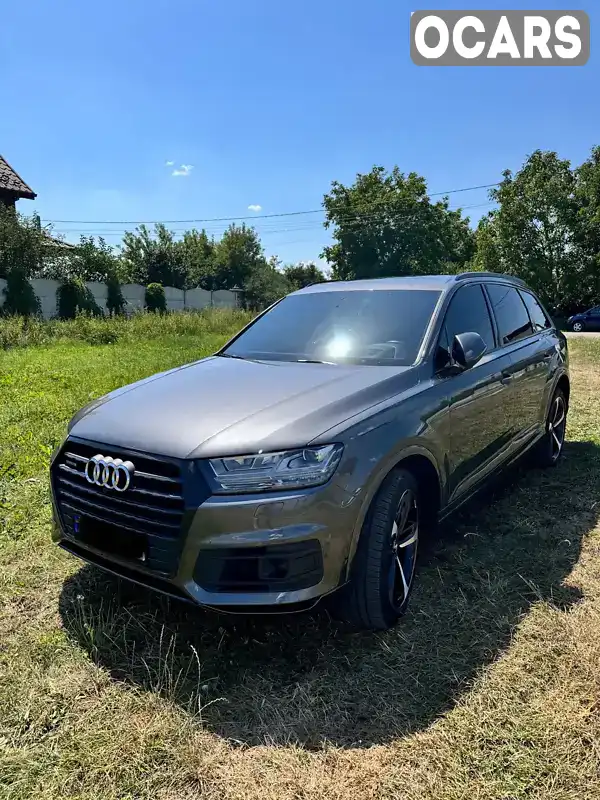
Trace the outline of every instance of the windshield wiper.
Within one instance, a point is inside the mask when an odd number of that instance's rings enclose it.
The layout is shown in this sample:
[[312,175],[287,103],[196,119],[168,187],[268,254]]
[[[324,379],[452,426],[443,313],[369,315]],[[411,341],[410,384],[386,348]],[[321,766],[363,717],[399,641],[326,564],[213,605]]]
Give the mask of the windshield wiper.
[[219,353],[218,356],[223,357],[234,359],[243,360],[247,360],[246,358],[239,355],[233,354],[223,353]]
[[294,363],[320,364],[335,365],[335,362],[326,361],[322,360],[314,359],[297,359]]

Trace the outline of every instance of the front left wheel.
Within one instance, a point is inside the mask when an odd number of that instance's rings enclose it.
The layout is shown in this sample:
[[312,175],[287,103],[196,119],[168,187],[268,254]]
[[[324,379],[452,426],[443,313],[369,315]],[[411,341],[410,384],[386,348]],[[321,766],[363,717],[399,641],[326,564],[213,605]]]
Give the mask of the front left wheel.
[[338,597],[337,608],[343,617],[357,627],[372,630],[386,630],[393,626],[406,609],[413,586],[420,532],[420,496],[418,482],[410,471],[398,468],[387,476],[367,515],[353,563],[351,580]]

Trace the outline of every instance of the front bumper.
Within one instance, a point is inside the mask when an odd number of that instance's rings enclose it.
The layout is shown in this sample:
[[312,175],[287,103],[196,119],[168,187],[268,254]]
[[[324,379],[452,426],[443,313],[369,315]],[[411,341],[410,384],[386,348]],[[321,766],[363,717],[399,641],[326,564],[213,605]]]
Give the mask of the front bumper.
[[[185,485],[189,472],[182,462],[185,508],[180,534],[163,541],[159,532],[148,537],[149,554],[142,559],[123,555],[105,544],[101,536],[91,540],[82,536],[73,524],[73,510],[66,511],[62,499],[57,465],[68,441],[53,462],[51,478],[54,519],[53,540],[67,551],[106,570],[153,589],[203,606],[232,611],[288,610],[313,604],[345,582],[352,536],[357,516],[355,497],[336,476],[326,485],[305,490],[267,493],[258,495],[214,496]],[[130,537],[126,519],[123,526],[115,526],[117,537]],[[107,445],[84,443],[99,452],[107,450]],[[126,451],[131,460],[143,455]],[[102,501],[102,494],[96,502],[96,510]]]

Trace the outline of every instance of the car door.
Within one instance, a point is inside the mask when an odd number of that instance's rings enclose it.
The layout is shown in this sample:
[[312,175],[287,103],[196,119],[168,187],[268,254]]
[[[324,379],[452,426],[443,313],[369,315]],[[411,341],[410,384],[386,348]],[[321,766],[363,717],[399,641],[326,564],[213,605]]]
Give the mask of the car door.
[[[589,314],[590,316],[590,323],[589,328],[595,330],[600,330],[600,305],[590,310]],[[587,320],[586,322],[586,328],[587,326]]]
[[554,341],[547,335],[548,323],[536,315],[537,322],[533,322],[526,302],[531,305],[533,314],[534,303],[539,306],[531,294],[518,291],[516,287],[504,283],[486,283],[486,289],[496,324],[500,347],[509,354],[512,362],[509,372],[513,390],[513,404],[511,408],[511,423],[515,433],[515,443],[517,448],[526,446],[539,432],[544,422],[543,401],[551,361],[554,354]]
[[[512,389],[507,377],[512,364],[510,355],[498,349],[488,306],[481,284],[469,284],[458,289],[451,300],[443,323],[438,347],[437,364],[438,380],[447,382],[449,401],[448,485],[450,502],[457,500],[471,489],[506,457],[513,437],[509,413]],[[473,367],[459,374],[449,375],[446,367],[454,335],[472,331],[480,334],[488,349],[481,360]]]

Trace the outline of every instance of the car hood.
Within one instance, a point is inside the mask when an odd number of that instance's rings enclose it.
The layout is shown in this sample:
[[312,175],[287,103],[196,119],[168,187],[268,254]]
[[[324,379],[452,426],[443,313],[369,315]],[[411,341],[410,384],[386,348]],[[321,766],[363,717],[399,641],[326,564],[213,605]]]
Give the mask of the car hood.
[[307,444],[324,432],[369,407],[408,388],[415,383],[414,368],[247,361],[214,356],[146,379],[117,390],[89,404],[74,417],[69,428],[70,435],[103,444],[180,458],[213,457],[282,449]]

